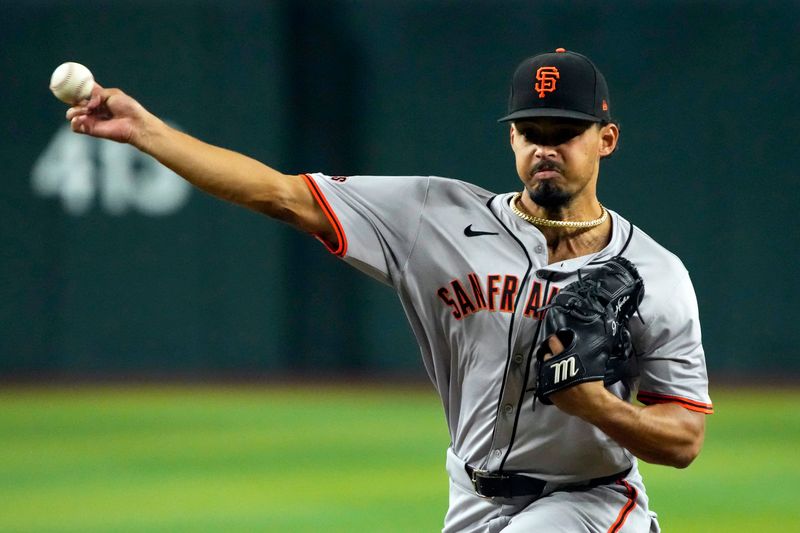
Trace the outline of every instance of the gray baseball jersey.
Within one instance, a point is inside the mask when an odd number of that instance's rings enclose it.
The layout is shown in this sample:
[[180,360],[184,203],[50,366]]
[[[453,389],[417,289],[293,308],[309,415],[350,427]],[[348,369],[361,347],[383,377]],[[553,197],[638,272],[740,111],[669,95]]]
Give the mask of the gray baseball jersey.
[[613,225],[610,243],[600,252],[549,265],[546,239],[536,227],[514,215],[508,203],[513,193],[495,194],[466,182],[436,177],[329,176],[310,173],[305,180],[334,227],[339,243],[332,251],[353,266],[396,290],[420,347],[425,368],[443,403],[451,439],[447,468],[455,482],[464,463],[492,471],[524,471],[555,484],[579,482],[635,468],[635,458],[596,427],[553,406],[544,405],[534,399],[533,351],[538,341],[541,308],[563,287],[576,279],[578,270],[587,271],[615,255],[623,255],[635,264],[644,280],[645,295],[640,307],[641,321],[635,317],[629,322],[638,364],[631,377],[610,389],[628,401],[635,390],[641,403],[675,402],[693,411],[712,412],[695,294],[688,273],[679,259],[614,211],[609,211]]

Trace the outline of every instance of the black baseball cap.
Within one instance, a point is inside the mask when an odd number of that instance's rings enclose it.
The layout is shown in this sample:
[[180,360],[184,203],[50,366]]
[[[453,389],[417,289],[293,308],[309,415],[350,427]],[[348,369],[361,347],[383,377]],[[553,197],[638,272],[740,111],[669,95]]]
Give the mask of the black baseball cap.
[[596,122],[611,121],[609,92],[604,76],[588,58],[577,53],[558,48],[555,52],[536,55],[525,60],[517,67],[513,77],[509,99],[507,115],[497,121],[505,122],[537,117],[562,117]]

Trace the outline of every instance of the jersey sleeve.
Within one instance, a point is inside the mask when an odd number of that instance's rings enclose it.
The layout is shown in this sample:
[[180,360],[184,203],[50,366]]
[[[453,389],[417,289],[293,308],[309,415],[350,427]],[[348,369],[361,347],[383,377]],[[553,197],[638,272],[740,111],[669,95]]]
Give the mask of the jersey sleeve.
[[[704,351],[702,344],[698,308],[695,293],[686,269],[681,269],[676,284],[668,291],[654,296],[655,303],[651,303],[649,312],[643,312],[644,325],[635,342],[639,355],[640,378],[637,399],[645,405],[657,403],[677,403],[690,410],[710,414],[714,411],[708,392],[708,383]],[[631,324],[635,323],[638,318],[632,317]],[[647,299],[647,284],[645,280],[645,291]]]
[[333,226],[338,242],[334,248],[322,241],[330,251],[358,269],[384,283],[391,284],[403,269],[414,247],[427,198],[430,177],[366,176],[330,176],[318,173],[304,175],[305,180],[316,200]]

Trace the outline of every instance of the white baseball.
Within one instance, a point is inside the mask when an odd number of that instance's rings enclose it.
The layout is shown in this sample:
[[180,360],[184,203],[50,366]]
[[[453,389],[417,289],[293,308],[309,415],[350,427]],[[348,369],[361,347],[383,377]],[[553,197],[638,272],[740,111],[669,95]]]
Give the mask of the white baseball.
[[55,96],[60,100],[68,104],[72,105],[76,104],[85,99],[89,99],[94,85],[94,79],[92,74],[88,68],[81,64],[73,62],[66,62],[57,67],[52,74],[50,82],[50,89]]

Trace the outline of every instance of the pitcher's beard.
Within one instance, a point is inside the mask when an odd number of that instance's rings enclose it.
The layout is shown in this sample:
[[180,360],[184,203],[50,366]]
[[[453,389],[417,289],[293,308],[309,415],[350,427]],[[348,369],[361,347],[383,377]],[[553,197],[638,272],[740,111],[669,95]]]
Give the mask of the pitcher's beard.
[[539,206],[550,209],[564,207],[571,201],[571,195],[567,192],[557,187],[548,181],[541,181],[536,188],[527,188],[527,191],[532,200]]

